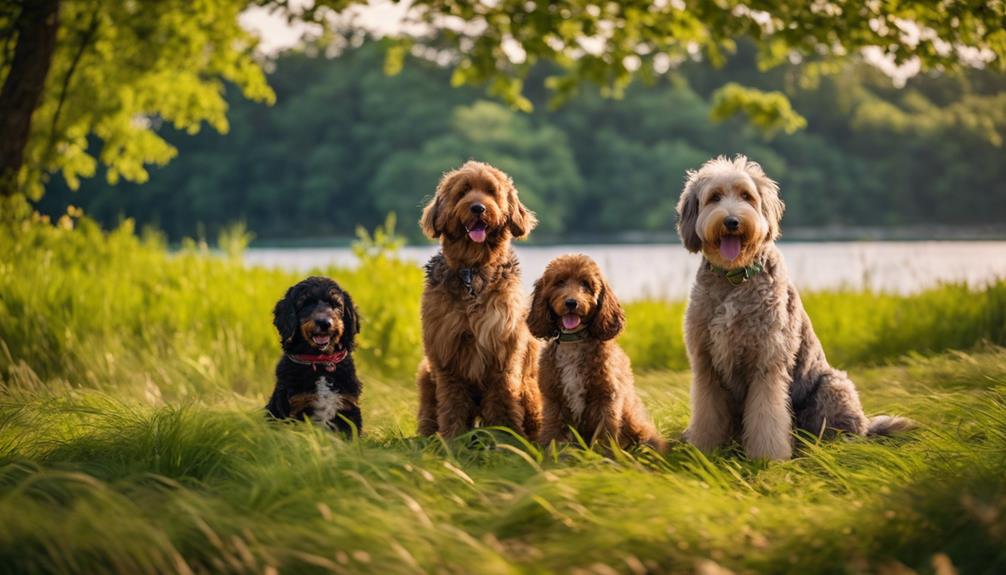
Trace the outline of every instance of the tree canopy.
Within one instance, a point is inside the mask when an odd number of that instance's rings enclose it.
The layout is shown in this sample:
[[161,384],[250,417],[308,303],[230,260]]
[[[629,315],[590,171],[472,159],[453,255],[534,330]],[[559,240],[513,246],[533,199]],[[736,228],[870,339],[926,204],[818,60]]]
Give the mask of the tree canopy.
[[[247,0],[128,2],[93,0],[46,1],[56,6],[55,47],[44,86],[31,119],[31,131],[23,150],[24,171],[18,175],[18,188],[34,198],[41,196],[43,175],[59,171],[72,187],[81,179],[93,176],[100,161],[109,184],[123,179],[135,182],[147,181],[147,165],[165,165],[177,151],[159,135],[158,128],[165,124],[194,135],[206,124],[221,133],[228,130],[225,84],[235,87],[248,99],[270,103],[274,97],[259,63],[252,57],[258,39],[238,25],[238,15],[249,6]],[[6,41],[0,53],[0,76],[10,81],[18,45],[31,30],[23,30],[22,17],[43,2],[3,0],[0,12],[0,28]]]
[[[385,63],[388,70],[397,71],[408,53],[448,60],[454,84],[486,84],[492,94],[518,109],[528,110],[533,102],[524,86],[530,73],[546,61],[551,71],[546,82],[554,102],[567,100],[581,90],[584,82],[599,84],[604,95],[622,95],[634,76],[649,80],[698,56],[715,65],[726,63],[741,37],[754,41],[760,71],[801,59],[801,80],[812,81],[868,48],[899,63],[917,62],[922,70],[955,70],[965,66],[1003,67],[1006,62],[1006,2],[963,0],[869,0],[865,2],[760,0],[685,0],[616,2],[496,0],[412,0],[407,11],[410,23],[396,32]],[[20,191],[38,198],[45,175],[59,170],[70,185],[95,173],[99,162],[109,182],[146,180],[148,165],[163,165],[176,150],[157,134],[162,123],[192,134],[206,124],[221,132],[228,129],[223,85],[231,84],[248,99],[269,102],[273,95],[253,54],[257,39],[239,26],[238,15],[253,5],[278,11],[293,21],[325,23],[362,1],[324,0],[302,3],[274,0],[107,2],[100,0],[0,0],[0,75],[5,81],[0,103],[3,149],[0,182],[4,194]],[[715,97],[709,112],[720,119],[741,111],[767,129],[791,132],[802,126],[804,120],[781,93],[763,93],[746,84],[729,83]]]
[[[620,95],[634,77],[650,78],[663,74],[671,66],[700,55],[713,66],[721,66],[736,49],[738,38],[755,42],[759,69],[766,70],[797,59],[814,63],[803,69],[811,78],[868,49],[898,64],[916,63],[924,70],[954,70],[967,65],[1006,67],[1006,2],[967,0],[832,1],[794,2],[787,0],[689,0],[597,2],[590,0],[531,1],[523,0],[415,0],[410,3],[412,18],[438,33],[434,36],[400,39],[401,46],[419,45],[448,46],[454,53],[454,83],[488,83],[492,92],[521,109],[530,109],[531,102],[523,95],[523,80],[536,64],[545,61],[557,64],[556,73],[547,80],[557,102],[563,102],[578,91],[584,80],[600,85],[609,94]],[[716,99],[716,115],[723,116],[732,111],[746,111],[755,122],[770,129],[797,130],[803,123],[780,94],[767,94],[729,83]]]
[[[400,74],[388,77],[382,69],[387,43],[370,41],[331,58],[314,51],[293,51],[279,57],[268,79],[278,98],[272,107],[245,101],[235,89],[228,94],[232,129],[225,137],[208,130],[193,136],[166,126],[158,133],[181,152],[168,167],[153,170],[148,184],[109,187],[98,177],[74,193],[55,180],[40,205],[56,215],[70,202],[111,225],[124,215],[162,228],[173,238],[206,234],[212,237],[227,223],[243,219],[261,239],[352,235],[355,225],[376,226],[393,210],[402,222],[414,222],[442,172],[474,157],[497,164],[514,177],[523,197],[543,220],[535,239],[610,236],[628,231],[659,232],[672,229],[674,209],[685,171],[718,154],[745,153],[763,163],[771,176],[780,180],[787,205],[786,226],[879,226],[917,224],[993,224],[1006,220],[1006,168],[1001,140],[1006,134],[1006,75],[981,69],[958,75],[922,74],[896,90],[877,69],[856,62],[811,86],[790,85],[802,65],[787,64],[765,73],[758,68],[755,45],[740,43],[736,56],[719,70],[691,62],[653,83],[634,82],[617,102],[589,89],[560,109],[548,109],[546,79],[556,71],[545,64],[530,72],[525,91],[535,105],[533,113],[517,112],[472,87],[451,88],[451,70],[420,59],[408,61]],[[783,90],[808,119],[808,128],[795,134],[769,136],[737,117],[717,124],[709,120],[717,89],[730,79],[769,93]],[[418,238],[415,226],[404,225],[404,231]]]

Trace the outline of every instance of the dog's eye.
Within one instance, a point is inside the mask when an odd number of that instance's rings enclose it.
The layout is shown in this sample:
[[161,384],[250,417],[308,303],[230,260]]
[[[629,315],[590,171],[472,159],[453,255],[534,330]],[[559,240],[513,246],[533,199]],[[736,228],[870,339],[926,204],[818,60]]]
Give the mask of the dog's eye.
[[589,282],[583,279],[580,283],[581,287],[582,287],[587,291],[593,291]]
[[709,203],[714,203],[719,202],[722,198],[722,194],[719,192],[715,192],[709,197],[708,202]]
[[752,202],[753,198],[747,191],[741,193],[741,197],[743,201],[748,202]]

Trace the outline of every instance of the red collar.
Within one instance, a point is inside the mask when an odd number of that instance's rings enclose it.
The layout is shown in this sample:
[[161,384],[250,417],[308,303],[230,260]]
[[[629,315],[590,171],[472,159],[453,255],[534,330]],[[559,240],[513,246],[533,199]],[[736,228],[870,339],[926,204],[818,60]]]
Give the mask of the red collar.
[[318,365],[322,365],[326,370],[330,372],[335,370],[337,365],[345,359],[348,354],[348,350],[342,350],[333,354],[316,355],[308,354],[303,354],[295,355],[287,354],[288,359],[295,363],[303,365],[309,365],[316,371]]

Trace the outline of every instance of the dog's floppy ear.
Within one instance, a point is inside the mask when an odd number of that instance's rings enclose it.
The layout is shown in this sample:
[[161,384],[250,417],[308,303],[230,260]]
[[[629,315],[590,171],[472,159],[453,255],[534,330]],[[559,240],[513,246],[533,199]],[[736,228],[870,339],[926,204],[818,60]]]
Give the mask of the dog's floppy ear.
[[686,183],[676,208],[678,217],[677,230],[682,242],[688,251],[694,253],[701,250],[702,243],[697,233],[696,224],[699,212],[699,201],[698,197],[701,181],[698,171],[688,171]]
[[508,222],[509,230],[515,238],[521,238],[527,236],[536,226],[538,222],[536,215],[522,204],[518,196],[518,192],[511,179],[507,176],[500,173],[501,178],[508,189],[508,202],[510,210],[508,216]]
[[440,203],[439,194],[434,196],[428,204],[424,207],[422,215],[419,222],[422,231],[429,239],[436,239],[441,235],[441,231],[436,224],[439,217]]
[[420,226],[425,235],[431,239],[439,238],[444,231],[443,214],[445,198],[450,197],[453,189],[462,174],[462,170],[453,170],[444,173],[439,182],[434,196],[424,208],[420,221]]
[[342,291],[343,303],[343,314],[344,328],[340,343],[346,351],[352,351],[354,347],[355,336],[360,332],[360,323],[358,311],[351,297],[347,292]]
[[273,314],[274,325],[279,333],[282,343],[285,344],[292,342],[298,331],[299,324],[294,302],[295,299],[294,288],[290,288],[286,293],[283,298],[278,301],[274,307]]
[[758,162],[746,161],[745,168],[757,187],[761,201],[761,213],[768,223],[768,240],[773,241],[779,238],[781,233],[780,223],[785,209],[785,205],[779,195],[779,187],[777,183],[766,175]]
[[527,319],[527,324],[531,334],[537,338],[544,339],[553,336],[557,329],[554,323],[545,292],[544,283],[544,277],[535,280],[531,303]]
[[606,281],[602,280],[596,311],[588,326],[589,333],[594,337],[600,340],[609,340],[617,336],[623,329],[625,322],[625,316],[617,298]]

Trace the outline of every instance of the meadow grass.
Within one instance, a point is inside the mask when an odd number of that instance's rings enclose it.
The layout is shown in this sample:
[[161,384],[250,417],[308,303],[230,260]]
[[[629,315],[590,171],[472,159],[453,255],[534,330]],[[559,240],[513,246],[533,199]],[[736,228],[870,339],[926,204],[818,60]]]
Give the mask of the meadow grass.
[[86,219],[66,219],[56,226],[30,221],[0,231],[0,572],[230,572],[517,573],[770,572],[946,572],[950,564],[968,574],[1006,570],[1006,365],[1003,282],[978,291],[947,285],[908,298],[864,293],[808,294],[804,299],[826,348],[854,376],[868,412],[909,415],[921,428],[898,438],[821,440],[802,436],[792,462],[749,462],[732,449],[707,457],[677,440],[688,419],[688,381],[680,334],[682,303],[638,302],[627,305],[630,328],[621,340],[640,370],[636,385],[671,447],[667,454],[535,447],[501,430],[479,430],[451,442],[414,438],[416,400],[411,375],[420,353],[418,305],[422,271],[395,259],[378,239],[361,244],[362,265],[355,270],[325,269],[353,293],[365,321],[360,350],[365,436],[345,441],[308,423],[268,424],[261,414],[278,351],[270,307],[299,276],[241,266],[238,253],[212,257],[197,243],[169,255],[155,234],[139,239],[128,225],[105,235]]

